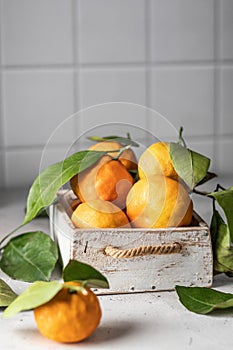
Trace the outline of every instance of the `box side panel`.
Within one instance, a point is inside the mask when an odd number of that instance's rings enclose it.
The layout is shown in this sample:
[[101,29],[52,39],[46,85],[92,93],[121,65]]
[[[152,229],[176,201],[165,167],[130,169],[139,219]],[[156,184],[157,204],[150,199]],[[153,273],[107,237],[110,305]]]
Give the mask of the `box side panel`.
[[[110,285],[110,290],[97,290],[99,294],[138,292],[160,290],[173,290],[175,285],[198,286],[211,286],[213,278],[213,262],[211,242],[209,230],[207,226],[198,215],[194,216],[198,225],[194,227],[165,229],[129,229],[125,230],[121,229],[90,229],[86,230],[76,229],[72,223],[63,202],[68,203],[69,201],[70,193],[66,193],[62,202],[56,204],[50,217],[50,226],[61,253],[62,263],[64,266],[68,263],[69,259],[76,259],[89,264],[99,270],[108,278]],[[181,250],[175,253],[158,255],[154,254],[140,256],[136,256],[131,258],[117,258],[106,255],[105,248],[109,246],[115,247],[121,249],[128,249],[140,247],[172,244],[177,241],[181,246]]]
[[[86,232],[75,234],[72,249],[72,257],[92,265],[103,273],[109,280],[110,284],[110,288],[109,292],[130,292],[160,290],[170,290],[174,289],[175,285],[198,286],[210,286],[212,283],[212,253],[208,231],[204,229],[202,231],[184,232],[161,233],[161,234],[150,232],[139,232],[135,233],[134,241],[132,241],[132,236],[124,232],[111,233],[99,232]],[[175,242],[179,242],[181,246],[181,251],[177,253],[165,254],[158,255],[154,254],[129,258],[116,258],[106,255],[105,250],[106,246],[110,246],[124,248],[170,244]]]

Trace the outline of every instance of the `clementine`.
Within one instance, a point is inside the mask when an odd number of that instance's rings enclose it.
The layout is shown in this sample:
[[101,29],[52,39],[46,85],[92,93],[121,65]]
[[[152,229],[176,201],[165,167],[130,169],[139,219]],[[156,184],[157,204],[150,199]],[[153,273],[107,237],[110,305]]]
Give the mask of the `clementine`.
[[80,286],[80,283],[76,282],[66,282],[64,287],[55,295],[55,297],[46,303],[34,309],[34,315],[37,326],[42,335],[50,339],[60,342],[68,342],[66,343],[78,342],[90,336],[98,326],[101,318],[101,308],[97,297],[89,288],[85,287],[85,293],[67,288],[69,286]]
[[135,183],[128,194],[126,204],[126,211],[127,215],[131,221],[131,225],[134,227],[144,227],[161,228],[175,226],[185,226],[190,224],[192,219],[193,206],[189,194],[183,185],[177,181],[173,179],[159,175],[156,175],[144,178]]
[[164,142],[157,142],[148,147],[142,154],[139,159],[138,166],[138,172],[140,178],[145,178],[146,176],[159,175],[163,175],[178,180],[178,175],[175,170],[172,163],[170,156],[170,143]]
[[71,220],[76,227],[81,228],[107,228],[126,227],[130,227],[129,221],[125,213],[118,207],[110,202],[106,201],[98,200],[93,201],[89,201],[85,203],[82,203],[76,208],[71,217]]
[[125,207],[126,197],[129,191],[133,184],[133,178],[125,167],[120,161],[112,159],[109,155],[105,155],[96,163],[82,172],[74,176],[70,181],[71,187],[73,191],[79,199],[83,202],[87,202],[95,200],[100,199],[104,201],[109,201],[123,209]]

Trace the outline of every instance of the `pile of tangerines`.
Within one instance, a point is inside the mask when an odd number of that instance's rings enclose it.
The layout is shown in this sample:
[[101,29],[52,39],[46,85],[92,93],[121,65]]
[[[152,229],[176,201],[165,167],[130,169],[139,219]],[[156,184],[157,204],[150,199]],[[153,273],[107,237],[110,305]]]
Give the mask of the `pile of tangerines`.
[[71,188],[78,200],[73,208],[73,213],[71,219],[74,225],[79,228],[110,228],[123,227],[146,228],[158,228],[187,226],[191,224],[193,209],[193,204],[187,187],[179,177],[174,168],[170,156],[170,144],[165,142],[157,142],[149,146],[141,155],[138,160],[135,154],[131,148],[124,149],[123,145],[117,142],[110,141],[96,142],[88,149],[98,151],[108,151],[108,153],[101,158],[96,163],[72,178],[70,182]]
[[[75,226],[81,228],[114,228],[119,227],[152,228],[189,225],[192,219],[193,205],[187,187],[179,178],[172,164],[170,157],[170,143],[159,142],[153,144],[144,151],[138,161],[132,149],[128,148],[117,142],[103,141],[93,145],[89,149],[99,151],[106,151],[106,155],[102,156],[97,162],[72,178],[70,184],[76,198],[72,204],[73,212],[71,219]],[[47,338],[60,342],[72,343],[82,341],[91,335],[99,324],[102,312],[97,296],[88,288],[81,287],[80,282],[68,282],[51,300],[35,308],[34,315],[39,331]]]

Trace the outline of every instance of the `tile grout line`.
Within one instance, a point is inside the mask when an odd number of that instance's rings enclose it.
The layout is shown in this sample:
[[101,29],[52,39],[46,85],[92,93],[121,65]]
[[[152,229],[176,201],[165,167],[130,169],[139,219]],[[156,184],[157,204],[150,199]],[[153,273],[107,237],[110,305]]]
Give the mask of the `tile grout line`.
[[233,60],[224,60],[216,59],[214,60],[208,60],[204,61],[200,60],[192,61],[193,60],[179,61],[155,62],[146,60],[142,62],[116,62],[86,63],[58,64],[32,65],[6,65],[2,64],[1,69],[6,72],[22,71],[51,70],[69,70],[76,69],[74,70],[89,69],[126,69],[130,68],[135,69],[145,68],[147,65],[151,68],[191,68],[189,67],[198,68],[206,68],[214,66],[212,65],[220,66],[224,66],[233,67]]
[[[212,141],[213,137],[213,135],[209,134],[211,135],[188,135],[187,138],[189,142],[199,142]],[[29,145],[25,145],[27,144],[23,145],[15,145],[7,146],[6,145],[5,150],[10,152],[19,151],[23,151],[28,150]],[[68,143],[64,143],[58,144],[60,143],[55,143],[51,146],[54,150],[58,148],[60,149],[64,149],[62,148],[66,147],[70,145]],[[33,150],[42,150],[44,146],[44,144],[31,144],[30,147],[30,151]],[[232,140],[232,135],[230,132],[229,134],[225,134],[221,135],[218,136],[218,140]]]
[[[28,145],[26,144],[22,144],[20,145],[10,145],[5,147],[6,151],[12,152],[19,151],[43,151],[43,150],[45,146],[44,144],[32,144]],[[68,147],[69,145],[69,143],[68,143],[62,142],[64,143],[57,143],[51,144],[50,149],[53,150],[61,149],[61,151],[64,147]],[[30,149],[29,147],[30,145]]]

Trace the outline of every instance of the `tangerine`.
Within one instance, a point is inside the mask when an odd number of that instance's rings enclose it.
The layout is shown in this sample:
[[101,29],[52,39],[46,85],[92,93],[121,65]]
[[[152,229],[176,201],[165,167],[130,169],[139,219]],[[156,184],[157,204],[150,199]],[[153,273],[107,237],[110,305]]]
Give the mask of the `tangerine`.
[[70,180],[70,184],[73,191],[79,199],[83,202],[87,202],[95,200],[100,199],[104,201],[109,201],[123,209],[125,207],[126,197],[129,191],[133,184],[133,178],[125,167],[120,161],[113,159],[108,155],[105,155],[96,163],[90,167],[80,173],[76,175]]
[[163,175],[178,180],[178,175],[175,170],[170,157],[170,143],[166,142],[158,142],[149,146],[142,154],[139,159],[138,166],[138,172],[140,178],[144,178],[148,176],[157,175]]
[[185,187],[177,181],[173,179],[159,175],[155,175],[141,179],[134,184],[128,194],[126,202],[126,213],[130,220],[133,227],[144,227],[159,228],[185,226],[190,225],[192,218],[193,204]]
[[[100,323],[101,315],[101,308],[97,297],[89,288],[85,287],[86,294],[81,292],[64,287],[55,295],[55,297],[46,303],[35,308],[34,311],[34,315],[37,326],[41,334],[50,339],[60,342],[65,342],[69,343],[76,342],[83,340],[91,335]],[[65,286],[80,286],[80,283],[76,282],[66,282]]]
[[76,208],[71,217],[71,220],[76,227],[81,228],[107,228],[126,227],[130,227],[129,221],[125,213],[118,207],[110,202],[106,201],[98,200],[91,201],[84,203],[82,203]]

